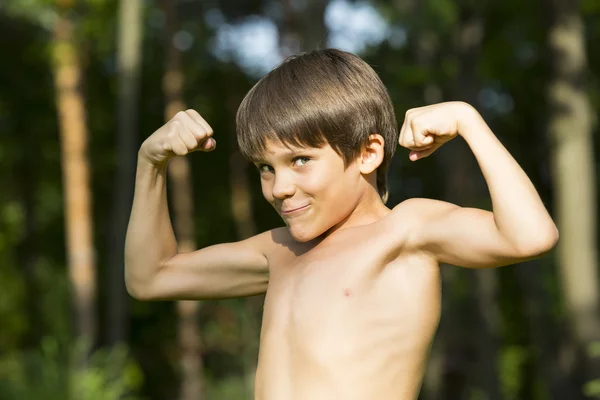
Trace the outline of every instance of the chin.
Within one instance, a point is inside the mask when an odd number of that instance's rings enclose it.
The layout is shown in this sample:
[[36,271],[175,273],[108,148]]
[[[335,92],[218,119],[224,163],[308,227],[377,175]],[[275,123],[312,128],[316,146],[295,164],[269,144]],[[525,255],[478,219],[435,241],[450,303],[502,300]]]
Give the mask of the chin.
[[321,231],[312,229],[308,229],[304,227],[296,227],[293,225],[288,226],[289,231],[291,235],[296,241],[301,242],[307,242],[313,240],[321,235],[326,231]]

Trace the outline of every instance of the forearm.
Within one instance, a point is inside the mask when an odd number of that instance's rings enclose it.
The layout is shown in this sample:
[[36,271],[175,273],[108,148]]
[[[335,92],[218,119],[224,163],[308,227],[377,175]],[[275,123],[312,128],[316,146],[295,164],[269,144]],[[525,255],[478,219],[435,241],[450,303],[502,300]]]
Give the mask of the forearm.
[[125,244],[125,278],[128,290],[133,296],[139,296],[152,279],[158,273],[165,261],[177,254],[177,245],[170,219],[167,201],[166,178],[166,163],[161,166],[155,166],[143,158],[138,156],[134,199]]
[[525,251],[554,245],[557,239],[558,232],[554,223],[541,200],[533,184],[516,161],[493,133],[478,113],[469,106],[465,110],[465,118],[460,119],[459,133],[469,145],[474,154],[489,188],[492,204],[495,223],[500,233],[518,249]]

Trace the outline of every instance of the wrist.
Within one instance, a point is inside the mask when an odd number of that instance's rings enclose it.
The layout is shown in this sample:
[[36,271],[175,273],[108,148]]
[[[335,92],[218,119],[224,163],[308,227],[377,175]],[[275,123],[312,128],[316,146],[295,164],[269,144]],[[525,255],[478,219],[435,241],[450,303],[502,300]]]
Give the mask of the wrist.
[[137,159],[138,167],[159,169],[164,169],[168,163],[168,158],[161,162],[151,157],[144,147],[143,145],[139,149]]
[[138,164],[142,163],[152,167],[159,168],[163,167],[167,165],[168,160],[166,157],[162,160],[156,158],[152,156],[148,148],[149,145],[145,142],[143,142],[138,151]]
[[466,139],[469,136],[476,131],[481,131],[481,129],[485,124],[481,116],[477,110],[471,105],[465,102],[457,102],[457,109],[456,113],[457,117],[457,128],[459,135]]

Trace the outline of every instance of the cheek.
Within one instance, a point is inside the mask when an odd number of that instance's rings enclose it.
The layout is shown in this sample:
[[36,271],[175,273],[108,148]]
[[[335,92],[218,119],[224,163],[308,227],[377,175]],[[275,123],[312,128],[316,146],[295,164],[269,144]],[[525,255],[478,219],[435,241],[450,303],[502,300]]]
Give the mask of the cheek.
[[306,190],[312,189],[312,193],[319,194],[321,199],[329,203],[333,209],[345,208],[346,204],[352,204],[354,198],[357,194],[357,189],[360,182],[360,173],[354,168],[350,167],[345,170],[341,167],[335,166],[339,168],[333,168],[325,173],[314,176],[307,182]]
[[272,193],[272,185],[269,181],[262,179],[261,180],[261,186],[263,197],[270,203],[272,203],[274,199]]
[[330,200],[335,203],[335,208],[342,213],[346,212],[348,207],[352,207],[356,202],[357,198],[361,196],[360,187],[360,174],[355,173],[355,171],[348,169],[329,184]]
[[332,183],[327,173],[321,173],[313,171],[309,174],[305,175],[301,181],[302,191],[309,194],[316,195],[322,195]]

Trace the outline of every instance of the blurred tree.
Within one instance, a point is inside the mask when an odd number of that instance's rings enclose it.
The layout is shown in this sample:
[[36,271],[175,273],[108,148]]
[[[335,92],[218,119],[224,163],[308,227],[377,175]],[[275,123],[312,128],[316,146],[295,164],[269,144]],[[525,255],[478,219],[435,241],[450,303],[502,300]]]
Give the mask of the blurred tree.
[[82,73],[79,50],[74,32],[74,25],[70,15],[73,11],[69,1],[57,1],[57,16],[54,27],[53,60],[54,81],[58,114],[62,155],[63,183],[65,198],[66,245],[68,256],[69,273],[74,293],[76,336],[84,338],[93,343],[96,338],[95,277],[95,252],[92,235],[91,197],[89,176],[88,135],[84,98],[81,87]]
[[279,33],[279,44],[281,55],[284,57],[304,51],[308,51],[327,47],[328,32],[325,23],[325,12],[330,0],[309,0],[301,2],[294,0],[284,0],[280,5],[282,8],[282,15],[277,22]]
[[592,134],[594,118],[586,89],[587,57],[584,42],[584,28],[578,1],[570,0],[547,0],[551,16],[551,26],[548,34],[551,66],[551,79],[548,85],[547,98],[550,112],[548,130],[552,146],[552,169],[555,182],[556,216],[561,236],[558,248],[558,255],[562,288],[574,343],[568,355],[562,359],[579,379],[600,378],[600,364],[586,353],[593,342],[600,340],[600,322],[597,237],[597,201]]
[[[473,288],[472,299],[472,319],[477,329],[476,340],[472,341],[476,348],[477,359],[472,360],[468,375],[472,381],[471,386],[483,391],[489,400],[500,400],[499,374],[496,363],[485,361],[497,359],[499,345],[497,336],[501,316],[496,299],[498,286],[496,269],[469,271],[469,286]],[[478,73],[478,67],[485,31],[485,22],[483,12],[484,2],[458,1],[458,18],[453,37],[453,49],[457,60],[458,72],[448,100],[462,100],[476,107],[481,86]],[[479,168],[470,150],[464,141],[455,141],[446,151],[445,155],[452,159],[446,164],[448,196],[461,205],[470,205],[491,210],[485,183]]]
[[139,81],[142,56],[141,51],[141,41],[143,26],[142,4],[140,0],[120,0],[119,5],[119,12],[117,58],[118,89],[117,100],[116,158],[118,163],[112,196],[112,214],[110,220],[110,229],[107,262],[107,277],[106,334],[108,343],[113,344],[126,341],[128,336],[129,299],[124,284],[124,247],[127,225],[133,199],[138,136],[139,100]]
[[[198,327],[198,311],[200,303],[195,301],[177,301],[178,320],[179,360],[181,377],[179,399],[184,400],[195,400],[203,398],[202,366],[200,343],[200,331]],[[166,99],[165,110],[165,120],[167,121],[174,117],[176,113],[187,108],[183,99],[183,84],[185,79],[182,68],[182,55],[177,38],[180,28],[177,2],[162,0],[160,4],[165,16],[165,44],[166,54],[165,59],[166,65],[163,80],[163,91]],[[192,189],[192,180],[189,159],[185,157],[175,157],[169,161],[168,172],[172,185],[171,189],[174,219],[174,227],[180,252],[190,252],[196,249],[196,235],[194,225]]]
[[[242,156],[237,146],[237,138],[234,122],[228,130],[231,135],[228,141],[229,167],[230,202],[236,240],[243,240],[258,234],[252,210],[253,206],[251,191],[251,186],[248,174],[248,162]],[[241,323],[245,338],[241,338],[244,344],[243,364],[244,368],[244,380],[247,396],[253,396],[258,353],[258,345],[256,341],[260,328],[260,322],[264,300],[264,294],[244,299],[244,314]],[[234,121],[239,103],[239,96],[236,89],[241,85],[232,85],[230,80],[227,100],[227,109],[232,117],[230,121]]]

